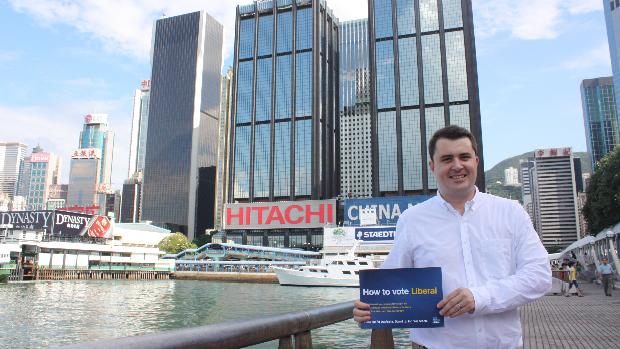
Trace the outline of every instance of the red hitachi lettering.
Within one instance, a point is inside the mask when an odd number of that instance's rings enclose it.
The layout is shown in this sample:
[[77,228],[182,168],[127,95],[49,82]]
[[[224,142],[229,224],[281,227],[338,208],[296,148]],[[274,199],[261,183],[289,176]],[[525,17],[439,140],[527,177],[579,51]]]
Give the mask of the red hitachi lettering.
[[245,210],[246,224],[249,225],[251,224],[251,207],[247,207]]
[[272,206],[271,209],[268,214],[265,224],[269,225],[275,220],[284,225],[285,221],[283,217],[279,207],[277,206]]
[[256,206],[258,207],[254,207],[251,209],[257,212],[258,220],[257,224],[263,224],[263,213],[269,209],[268,207],[264,206]]
[[291,211],[294,209],[299,210],[297,211],[303,212],[303,207],[299,205],[292,205],[288,207],[287,207],[285,211],[285,218],[288,223],[293,224],[298,224],[302,222],[304,218],[302,217],[304,216],[300,216],[296,219],[292,219],[291,215]]
[[310,209],[312,209],[312,205],[307,204],[309,205],[305,205],[306,210],[305,219],[306,224],[310,224],[312,220],[312,216],[318,216],[319,220],[320,223],[324,223],[325,221],[324,211],[325,205],[320,203],[319,207],[319,211],[314,212]]
[[232,223],[232,219],[237,218],[239,222],[240,223],[237,224],[242,225],[244,224],[243,219],[243,208],[239,208],[238,214],[236,215],[232,213],[232,208],[227,208],[226,211],[226,223],[227,225],[231,225]]
[[327,207],[328,213],[327,211],[328,216],[327,221],[328,223],[332,223],[334,222],[333,213],[332,204],[328,204]]

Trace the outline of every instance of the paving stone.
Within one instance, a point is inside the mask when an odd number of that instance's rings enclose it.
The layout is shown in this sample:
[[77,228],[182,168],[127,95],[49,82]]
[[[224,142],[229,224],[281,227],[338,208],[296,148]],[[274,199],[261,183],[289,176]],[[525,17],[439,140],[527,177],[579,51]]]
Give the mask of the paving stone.
[[599,348],[603,349],[620,348],[620,289],[612,290],[613,296],[609,297],[605,296],[600,285],[582,283],[581,287],[584,292],[584,297],[571,296],[567,297],[556,295],[546,296],[521,308],[521,319],[523,330],[524,349],[590,349]]

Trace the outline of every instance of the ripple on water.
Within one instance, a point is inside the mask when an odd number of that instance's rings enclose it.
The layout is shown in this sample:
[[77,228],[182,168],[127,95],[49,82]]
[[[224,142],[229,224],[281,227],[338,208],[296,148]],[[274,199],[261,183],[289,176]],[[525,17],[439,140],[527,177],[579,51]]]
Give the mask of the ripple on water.
[[[81,341],[128,336],[234,320],[245,319],[290,312],[353,300],[359,296],[358,290],[353,288],[321,288],[287,287],[270,284],[251,284],[174,280],[128,281],[118,280],[66,281],[46,281],[23,283],[0,284],[0,347],[5,347],[8,342],[11,348],[34,348],[67,344]],[[350,319],[348,321],[313,331],[313,343],[316,348],[369,348],[370,331],[362,330]],[[396,331],[395,336],[404,347],[407,342],[405,331]],[[278,347],[276,342],[255,346],[261,348]]]

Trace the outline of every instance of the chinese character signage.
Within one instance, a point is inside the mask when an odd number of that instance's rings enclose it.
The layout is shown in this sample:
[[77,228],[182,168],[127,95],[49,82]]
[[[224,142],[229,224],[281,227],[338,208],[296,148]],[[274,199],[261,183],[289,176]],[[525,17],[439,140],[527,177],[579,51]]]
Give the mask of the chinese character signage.
[[96,148],[85,148],[81,149],[77,149],[72,152],[72,154],[71,158],[74,159],[100,159],[101,157],[101,150]]

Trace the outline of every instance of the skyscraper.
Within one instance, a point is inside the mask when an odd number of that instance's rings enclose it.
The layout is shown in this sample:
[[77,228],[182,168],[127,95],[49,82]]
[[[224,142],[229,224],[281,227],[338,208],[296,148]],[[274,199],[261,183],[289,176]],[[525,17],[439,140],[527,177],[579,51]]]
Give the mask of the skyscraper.
[[0,194],[4,194],[4,196],[12,200],[17,192],[19,179],[20,169],[27,151],[27,145],[16,142],[0,142]]
[[346,197],[367,197],[372,195],[372,166],[371,135],[370,92],[370,77],[368,31],[368,19],[340,23],[340,50],[340,81],[339,138],[340,149],[339,153],[340,175],[340,193]]
[[84,124],[83,129],[80,135],[79,149],[99,149],[101,163],[99,167],[98,183],[109,187],[111,183],[111,177],[113,156],[114,140],[114,133],[108,129],[108,114],[89,114],[84,117]]
[[620,64],[620,1],[616,0],[603,0],[608,40],[609,49],[613,76],[613,83],[615,86],[615,92],[614,90],[617,118],[620,120]]
[[478,169],[477,187],[481,190],[485,188],[479,100],[471,0],[369,0],[369,10],[372,128],[373,196],[425,194],[437,188],[436,181],[428,165],[427,144],[435,131],[449,124],[457,125],[470,130],[477,139],[480,162]]
[[580,231],[577,196],[577,179],[575,173],[575,164],[570,147],[562,149],[544,149],[536,150],[533,168],[533,183],[532,187],[534,206],[534,215],[536,222],[535,226],[545,247],[563,248],[580,238]]
[[30,164],[31,172],[29,176],[29,188],[27,198],[27,208],[33,210],[37,210],[46,209],[48,199],[50,198],[50,186],[58,184],[58,180],[60,176],[60,158],[54,154],[41,151],[42,152],[33,153],[30,157]]
[[222,217],[223,209],[227,196],[228,170],[228,164],[230,144],[229,146],[230,115],[232,99],[232,85],[233,71],[231,66],[225,75],[221,77],[220,98],[220,107],[218,157],[216,187],[216,202],[214,222],[214,229],[222,229]]
[[518,186],[520,185],[519,180],[519,172],[516,168],[512,167],[509,167],[504,170],[504,176],[505,178],[504,185],[511,186]]
[[99,148],[86,148],[84,149],[78,149],[74,151],[71,157],[69,181],[67,195],[66,207],[81,206],[89,206],[96,205],[100,206],[100,213],[103,214],[102,201],[105,203],[105,192],[101,187],[100,179],[102,160],[101,152]]
[[[205,12],[196,12],[162,19],[155,22],[153,48],[150,101],[149,105],[147,139],[144,169],[144,177],[141,219],[183,232],[193,239],[196,225],[209,225],[208,220],[213,220],[213,212],[198,212],[197,195],[199,188],[200,168],[213,168],[213,183],[215,179],[215,168],[217,160],[217,145],[219,109],[220,78],[223,26]],[[197,221],[197,217],[208,221],[203,223]],[[216,200],[212,194],[211,201]]]
[[620,143],[620,129],[617,115],[614,83],[611,77],[601,77],[599,78],[583,80],[581,84],[581,92],[583,115],[587,144],[587,149],[591,159],[592,165],[592,169],[595,169],[598,161]]
[[130,144],[130,148],[128,172],[127,178],[131,178],[134,174],[134,172],[140,172],[144,170],[144,161],[146,150],[146,143],[148,124],[148,119],[150,95],[150,80],[143,80],[141,83],[140,88],[135,90],[134,97],[133,111]]
[[276,201],[333,198],[338,192],[338,180],[335,165],[335,121],[338,105],[338,22],[324,1],[299,0],[295,1],[263,1],[237,7],[231,138],[231,152],[228,195],[228,202]]

